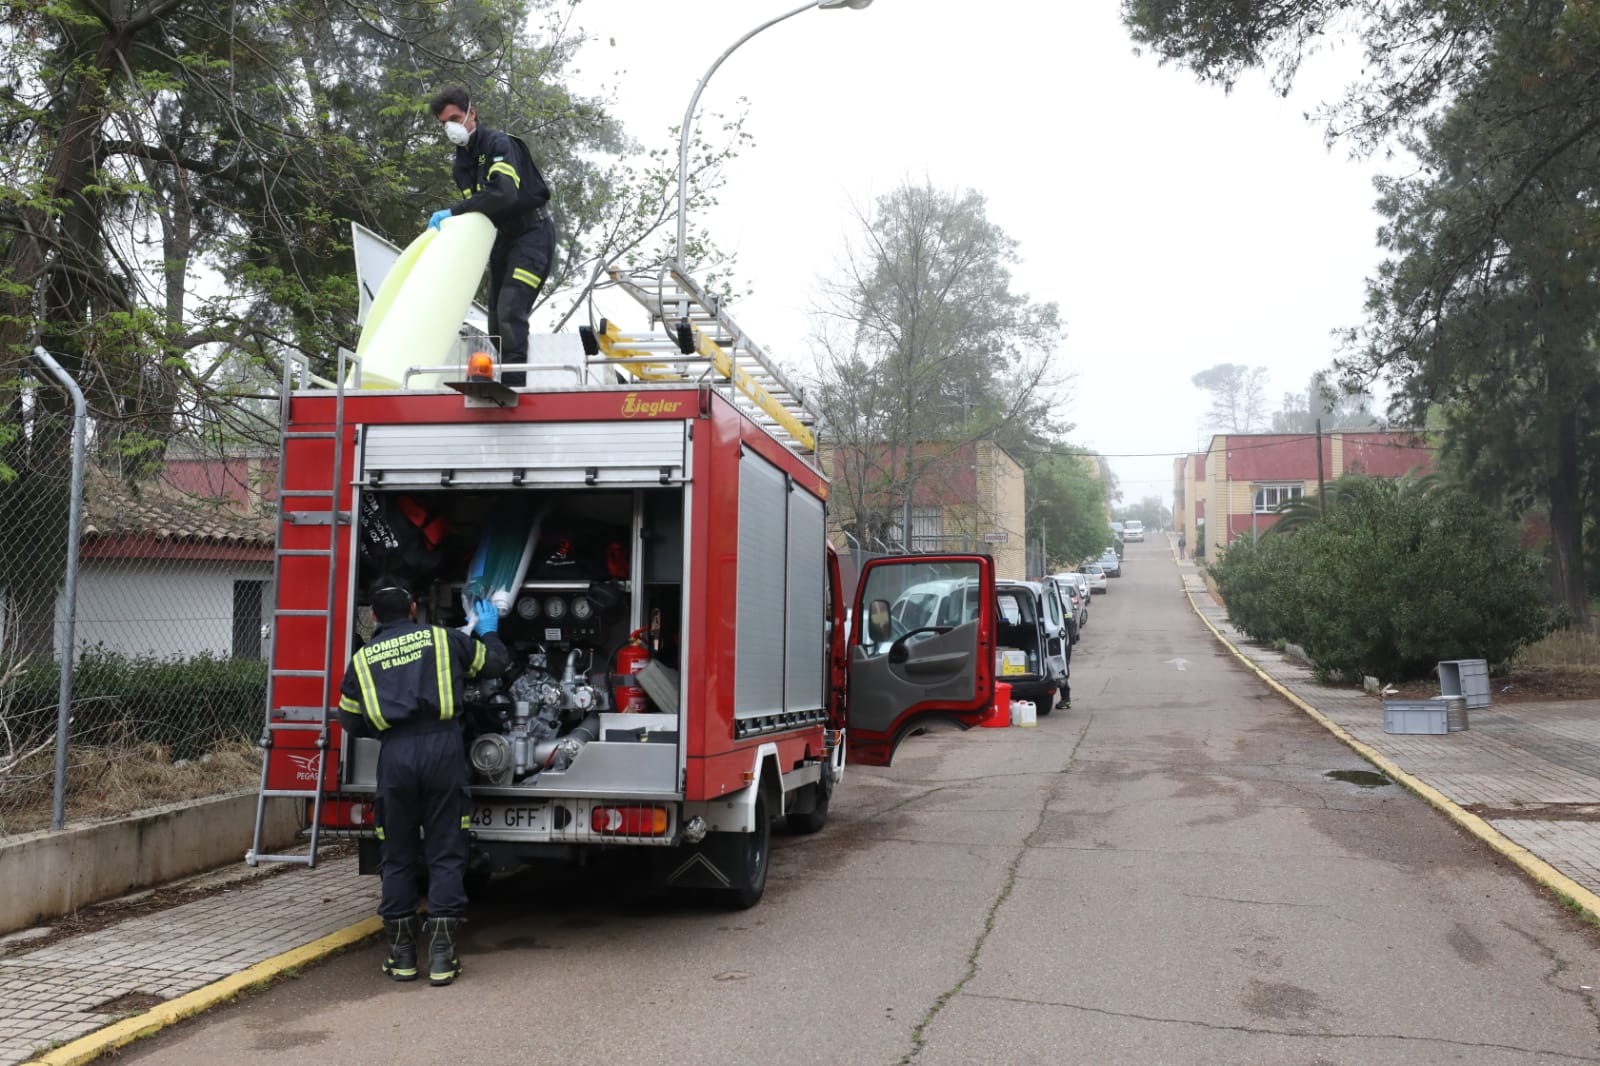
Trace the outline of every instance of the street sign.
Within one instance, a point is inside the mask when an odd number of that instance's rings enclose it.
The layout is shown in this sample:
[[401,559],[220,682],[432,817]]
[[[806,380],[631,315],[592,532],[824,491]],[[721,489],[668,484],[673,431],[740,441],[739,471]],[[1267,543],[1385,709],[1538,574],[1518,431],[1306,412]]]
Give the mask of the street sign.
[[991,532],[984,534],[983,539],[985,543],[994,544],[1000,544],[1007,543],[1009,535],[1005,530],[998,532]]

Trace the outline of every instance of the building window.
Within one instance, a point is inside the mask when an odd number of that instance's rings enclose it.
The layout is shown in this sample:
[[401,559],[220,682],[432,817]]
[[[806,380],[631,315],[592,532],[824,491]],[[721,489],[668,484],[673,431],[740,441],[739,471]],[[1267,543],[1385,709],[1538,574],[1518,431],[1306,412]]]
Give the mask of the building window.
[[912,514],[912,551],[937,551],[943,550],[944,542],[943,511],[938,507],[914,507]]
[[902,535],[901,523],[897,521],[889,528],[890,539],[905,546],[906,550],[914,552],[937,552],[943,550],[944,542],[943,509],[939,507],[913,507],[911,513],[912,528],[910,542],[906,542]]
[[236,659],[258,660],[262,658],[262,621],[264,590],[267,582],[259,580],[238,580],[233,582],[233,601],[232,656]]
[[1297,483],[1274,485],[1257,485],[1254,500],[1254,512],[1260,514],[1275,512],[1280,505],[1303,496],[1303,485]]

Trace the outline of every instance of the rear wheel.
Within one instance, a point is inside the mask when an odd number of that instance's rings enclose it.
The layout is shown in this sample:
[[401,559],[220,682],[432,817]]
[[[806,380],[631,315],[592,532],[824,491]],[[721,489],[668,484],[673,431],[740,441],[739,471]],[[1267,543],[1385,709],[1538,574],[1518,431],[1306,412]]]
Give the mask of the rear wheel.
[[832,762],[824,761],[821,779],[813,786],[814,804],[810,810],[802,812],[792,812],[786,815],[786,824],[789,832],[800,835],[809,835],[820,831],[826,824],[830,805],[833,782]]
[[771,825],[765,794],[758,792],[755,802],[755,825],[753,831],[734,835],[742,838],[738,843],[738,858],[728,871],[732,884],[717,893],[717,900],[727,909],[744,910],[754,906],[762,897],[767,879],[770,855]]

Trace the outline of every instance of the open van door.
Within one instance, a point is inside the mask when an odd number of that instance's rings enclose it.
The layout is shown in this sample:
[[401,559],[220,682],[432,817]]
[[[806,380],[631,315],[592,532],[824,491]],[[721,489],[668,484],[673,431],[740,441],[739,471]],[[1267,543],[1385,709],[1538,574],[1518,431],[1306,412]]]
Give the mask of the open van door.
[[899,743],[914,725],[942,718],[969,729],[987,714],[994,698],[995,600],[993,560],[985,555],[940,555],[900,556],[874,560],[863,566],[852,610],[848,648],[847,745],[851,762],[888,766]]

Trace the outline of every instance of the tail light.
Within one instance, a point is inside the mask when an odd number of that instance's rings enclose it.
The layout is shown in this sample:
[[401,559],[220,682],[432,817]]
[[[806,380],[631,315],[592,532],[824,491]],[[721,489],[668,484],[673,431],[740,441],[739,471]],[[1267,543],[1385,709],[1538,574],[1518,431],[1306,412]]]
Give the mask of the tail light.
[[[321,812],[321,826],[332,828],[363,828],[373,826],[375,821],[373,803],[364,801],[328,799],[323,802]],[[308,799],[308,816],[311,804]]]
[[654,806],[594,807],[591,816],[592,831],[599,833],[636,836],[659,836],[666,832],[669,820],[666,808]]

